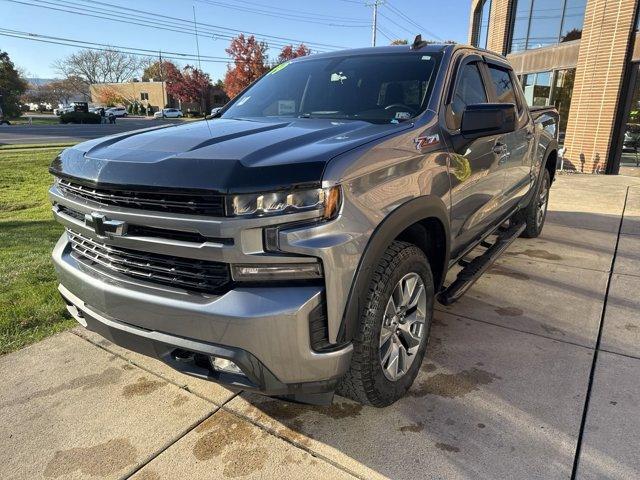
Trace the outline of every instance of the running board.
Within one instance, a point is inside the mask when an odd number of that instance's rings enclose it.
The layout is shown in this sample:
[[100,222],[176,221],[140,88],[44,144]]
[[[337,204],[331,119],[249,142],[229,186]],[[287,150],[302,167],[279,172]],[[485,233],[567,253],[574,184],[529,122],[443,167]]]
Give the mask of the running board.
[[457,301],[480,277],[506,249],[513,241],[519,237],[526,227],[526,223],[520,223],[497,232],[497,238],[494,243],[490,244],[483,240],[482,246],[488,247],[485,252],[469,262],[465,261],[459,262],[463,268],[459,273],[455,281],[438,294],[437,298],[440,303],[447,306]]

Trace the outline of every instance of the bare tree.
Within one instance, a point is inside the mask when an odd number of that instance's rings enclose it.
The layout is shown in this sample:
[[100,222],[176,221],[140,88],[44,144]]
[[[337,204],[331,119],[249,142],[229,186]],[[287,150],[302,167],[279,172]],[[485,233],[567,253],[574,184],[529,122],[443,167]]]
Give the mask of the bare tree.
[[112,49],[103,50],[82,50],[53,63],[54,68],[66,78],[80,78],[86,85],[102,83],[119,83],[133,79],[140,71],[143,62],[141,58]]

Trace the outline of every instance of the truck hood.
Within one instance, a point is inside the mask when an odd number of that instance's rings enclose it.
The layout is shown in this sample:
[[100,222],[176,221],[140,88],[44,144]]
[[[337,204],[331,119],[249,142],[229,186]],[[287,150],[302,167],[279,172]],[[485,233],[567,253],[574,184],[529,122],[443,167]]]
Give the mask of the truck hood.
[[306,185],[319,185],[327,162],[336,156],[373,140],[411,128],[411,123],[378,125],[365,122],[321,119],[214,119],[177,126],[162,126],[88,141],[66,150],[54,161],[50,169],[53,174],[78,180],[91,184],[208,190],[223,193],[234,193],[271,190]]

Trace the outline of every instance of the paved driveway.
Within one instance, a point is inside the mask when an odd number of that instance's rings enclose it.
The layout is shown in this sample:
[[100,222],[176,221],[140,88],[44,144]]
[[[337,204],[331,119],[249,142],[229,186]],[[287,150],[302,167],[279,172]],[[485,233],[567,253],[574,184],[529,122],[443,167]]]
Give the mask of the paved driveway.
[[410,395],[385,410],[364,407],[337,396],[329,407],[302,406],[238,392],[178,374],[158,362],[123,350],[80,328],[0,358],[0,478],[45,478],[130,477],[137,479],[200,478],[401,478],[523,478],[640,478],[640,266],[640,181],[622,177],[562,176],[554,187],[548,221],[541,239],[519,240],[458,304],[450,308],[438,307],[426,359]]
[[181,123],[181,120],[155,120],[151,118],[118,118],[115,124],[81,125],[66,124],[44,125],[22,125],[0,126],[0,144],[33,144],[56,143],[79,142],[109,135],[171,123]]

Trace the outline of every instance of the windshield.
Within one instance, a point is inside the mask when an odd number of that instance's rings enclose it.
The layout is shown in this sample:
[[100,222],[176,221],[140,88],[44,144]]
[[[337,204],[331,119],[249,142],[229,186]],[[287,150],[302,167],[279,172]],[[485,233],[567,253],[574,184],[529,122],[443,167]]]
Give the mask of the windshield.
[[440,54],[427,54],[415,52],[353,56],[312,59],[296,62],[287,62],[275,67],[231,105],[221,118],[281,117],[302,118],[322,118],[362,120],[374,123],[397,123],[411,119],[423,111],[426,107],[440,60]]

